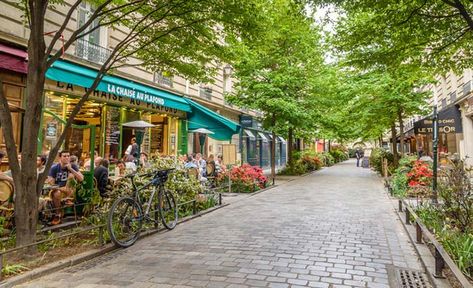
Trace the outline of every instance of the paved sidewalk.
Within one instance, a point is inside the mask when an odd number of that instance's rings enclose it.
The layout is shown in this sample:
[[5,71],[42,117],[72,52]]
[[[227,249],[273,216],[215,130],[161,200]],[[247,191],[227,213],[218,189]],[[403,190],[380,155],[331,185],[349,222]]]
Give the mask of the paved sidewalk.
[[27,284],[20,287],[144,287],[354,287],[388,287],[386,265],[390,264],[407,268],[420,269],[420,265],[412,247],[377,176],[367,169],[356,168],[354,160],[343,163],[233,203],[229,206],[179,226],[175,230],[146,238],[126,250],[120,250],[95,260],[61,271]]

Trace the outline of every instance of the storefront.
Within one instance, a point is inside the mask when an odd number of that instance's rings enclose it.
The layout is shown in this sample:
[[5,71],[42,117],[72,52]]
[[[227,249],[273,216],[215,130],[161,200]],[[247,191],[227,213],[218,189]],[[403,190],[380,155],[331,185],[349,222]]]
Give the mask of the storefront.
[[[25,91],[27,68],[27,52],[21,49],[5,44],[0,43],[0,78],[4,84],[0,87],[8,101],[9,107],[11,112],[13,128],[13,135],[17,148],[18,152],[21,152],[21,132],[24,95]],[[3,135],[3,131],[0,128],[0,150],[4,151],[6,150],[6,146]],[[6,157],[0,165],[1,170],[8,170],[8,161]]]
[[221,154],[225,164],[236,164],[237,160],[237,150],[238,138],[234,137],[240,132],[240,125],[234,122],[204,106],[194,101],[187,99],[190,106],[191,106],[192,112],[188,113],[188,118],[187,120],[189,136],[188,134],[189,142],[188,151],[196,153],[201,153],[207,156],[212,155],[216,156]]
[[[176,155],[182,153],[187,147],[187,132],[186,113],[191,112],[191,108],[186,99],[162,90],[127,80],[123,78],[106,75],[102,80],[95,91],[91,93],[88,100],[83,105],[74,120],[73,125],[67,132],[64,147],[79,158],[79,162],[84,162],[94,150],[101,156],[114,161],[123,157],[124,152],[134,136],[134,130],[120,125],[135,120],[144,120],[156,126],[147,130],[143,142],[141,151],[151,154],[168,155]],[[48,79],[45,84],[44,107],[39,153],[47,153],[55,144],[62,132],[64,125],[63,121],[69,117],[76,105],[95,79],[96,71],[76,64],[60,60],[55,62],[46,75]]]
[[[460,152],[460,143],[463,138],[461,118],[460,112],[457,106],[452,106],[443,110],[438,113],[439,123],[439,135],[438,150],[440,158],[444,158]],[[431,117],[427,117],[414,123],[414,129],[416,148],[417,152],[423,155],[427,155],[432,156],[432,147],[433,129]]]
[[275,162],[277,167],[283,167],[286,163],[286,141],[281,136],[276,136],[276,139],[273,139],[272,134],[255,128],[257,126],[252,117],[247,115],[242,115],[240,118],[240,124],[243,128],[241,134],[241,144],[242,162],[247,163],[254,166],[258,166],[266,169],[267,168],[271,167],[271,149],[272,141],[275,141]]

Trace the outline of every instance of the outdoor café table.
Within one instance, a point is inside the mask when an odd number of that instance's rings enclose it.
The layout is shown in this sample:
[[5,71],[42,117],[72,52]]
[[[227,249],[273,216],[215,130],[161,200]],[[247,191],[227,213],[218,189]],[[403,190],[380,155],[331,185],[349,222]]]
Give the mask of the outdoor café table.
[[57,185],[53,185],[45,184],[42,188],[42,193],[40,193],[44,196],[49,196],[50,191],[53,190],[57,189],[60,187]]

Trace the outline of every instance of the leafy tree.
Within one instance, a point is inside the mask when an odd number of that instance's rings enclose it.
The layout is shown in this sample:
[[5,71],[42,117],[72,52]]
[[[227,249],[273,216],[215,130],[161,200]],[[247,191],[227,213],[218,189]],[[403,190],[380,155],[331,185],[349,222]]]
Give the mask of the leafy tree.
[[[24,0],[19,3],[29,30],[28,47],[28,67],[25,115],[22,124],[23,136],[21,149],[22,153],[21,164],[18,160],[17,149],[13,137],[12,120],[7,100],[0,88],[0,118],[7,148],[7,152],[15,186],[15,220],[18,246],[32,243],[35,239],[37,219],[38,197],[49,170],[66,136],[64,133],[58,137],[59,141],[50,152],[45,171],[37,177],[36,164],[37,141],[43,104],[42,99],[46,72],[57,59],[80,39],[101,27],[123,28],[125,35],[115,43],[110,56],[98,69],[97,77],[71,113],[63,131],[67,131],[81,107],[106,73],[112,69],[128,65],[130,58],[138,57],[138,64],[149,68],[170,71],[196,81],[207,81],[215,70],[208,64],[216,61],[227,60],[226,47],[222,40],[235,32],[243,38],[256,26],[260,8],[266,6],[263,0],[256,1],[212,0],[158,0],[152,1],[136,0],[132,1],[98,0],[90,1],[96,8],[84,24],[70,32],[71,22],[82,0],[75,0],[71,3],[64,1]],[[65,12],[62,19],[56,19],[60,24],[52,34],[45,30],[48,22],[46,14],[54,6],[60,6]],[[64,44],[59,41],[63,34],[65,39]]]
[[[310,95],[309,79],[315,76],[323,61],[319,42],[320,38],[319,33],[312,20],[306,16],[302,5],[290,0],[273,0],[271,5],[264,7],[264,16],[260,20],[262,28],[255,37],[234,39],[233,44],[236,61],[234,65],[238,81],[236,94],[227,96],[228,100],[240,106],[259,110],[263,112],[262,120],[264,128],[272,131],[274,141],[276,133],[288,132],[288,146],[289,162],[291,162],[292,140],[295,128],[307,131],[311,112],[311,105],[306,100]],[[275,173],[275,141],[272,142],[272,170],[272,178]]]
[[410,63],[432,68],[439,72],[443,72],[472,67],[473,61],[473,41],[473,2],[463,0],[421,0],[403,1],[389,0],[385,1],[367,0],[315,0],[311,3],[317,5],[332,4],[338,8],[339,16],[336,26],[336,37],[335,46],[340,50],[349,52],[348,58],[352,65],[366,68],[382,64],[392,66],[401,63]]

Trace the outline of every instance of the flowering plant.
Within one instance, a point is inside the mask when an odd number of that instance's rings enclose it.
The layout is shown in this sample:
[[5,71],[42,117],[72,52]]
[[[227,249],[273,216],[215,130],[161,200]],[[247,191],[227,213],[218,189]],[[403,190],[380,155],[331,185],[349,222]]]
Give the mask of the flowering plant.
[[408,185],[411,187],[420,186],[429,186],[432,180],[433,174],[433,172],[428,163],[418,160],[416,161],[415,161],[413,166],[411,170],[407,174],[408,181]]
[[317,156],[309,155],[310,154],[306,154],[302,156],[301,160],[304,165],[306,165],[306,166],[309,171],[318,170],[322,168],[323,164],[321,159]]
[[261,189],[265,187],[268,179],[264,176],[263,171],[260,167],[254,166],[247,164],[242,165],[233,167],[230,172],[230,178],[236,190],[243,192],[252,192],[257,189]]

